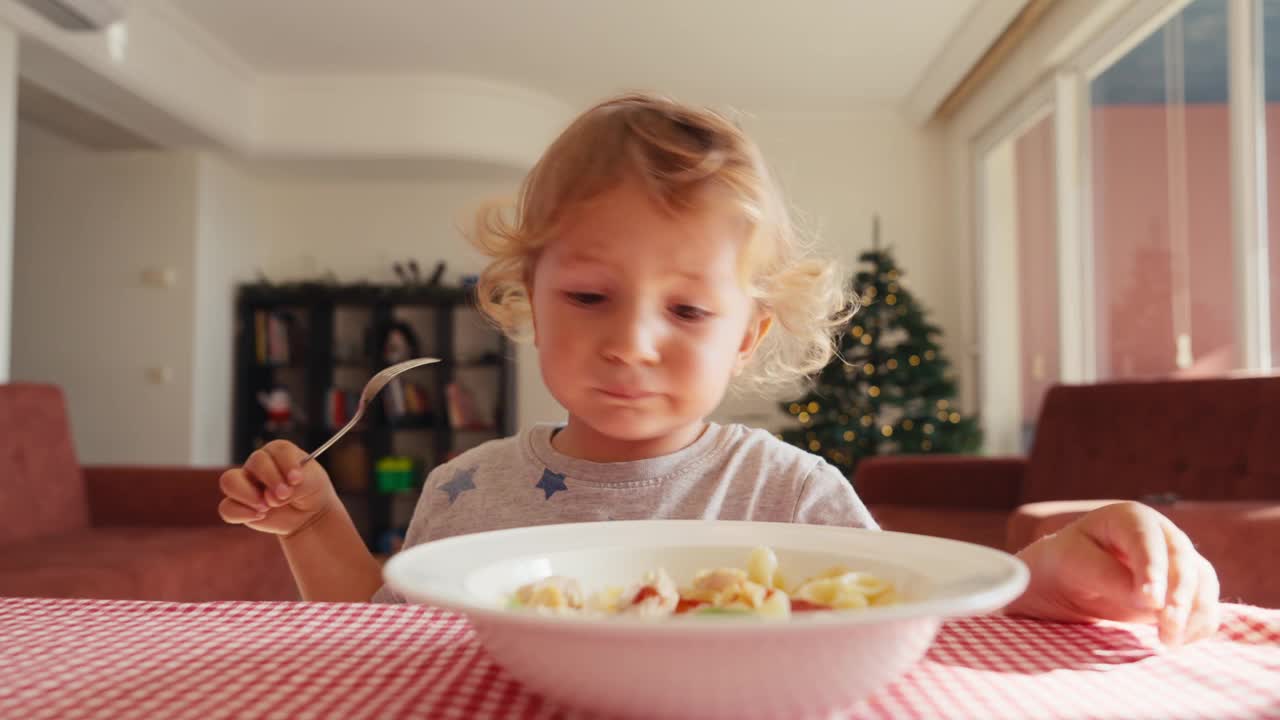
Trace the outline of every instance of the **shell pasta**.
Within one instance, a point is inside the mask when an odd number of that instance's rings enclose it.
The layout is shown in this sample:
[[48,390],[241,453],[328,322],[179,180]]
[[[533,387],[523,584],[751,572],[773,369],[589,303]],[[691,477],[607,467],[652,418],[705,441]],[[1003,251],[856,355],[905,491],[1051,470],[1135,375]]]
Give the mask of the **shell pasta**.
[[801,612],[850,610],[893,604],[902,599],[891,583],[870,573],[851,570],[840,566],[832,567],[793,586],[788,585],[781,572],[776,554],[769,547],[757,547],[750,552],[744,568],[727,567],[704,570],[697,573],[689,585],[680,588],[663,569],[652,570],[630,588],[611,586],[587,596],[576,579],[553,575],[519,587],[509,599],[508,607],[553,614],[624,615],[656,618],[689,615],[749,615],[767,618],[787,618]]

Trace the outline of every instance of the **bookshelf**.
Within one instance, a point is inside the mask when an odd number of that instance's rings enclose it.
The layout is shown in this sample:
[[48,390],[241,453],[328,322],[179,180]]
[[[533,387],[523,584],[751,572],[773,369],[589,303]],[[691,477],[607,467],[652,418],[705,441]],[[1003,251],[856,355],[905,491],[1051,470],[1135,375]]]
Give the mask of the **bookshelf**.
[[275,438],[285,438],[310,451],[349,420],[365,382],[380,369],[405,356],[438,356],[442,362],[408,371],[383,389],[353,430],[320,458],[371,551],[382,554],[394,552],[397,532],[403,533],[419,496],[422,482],[431,468],[484,441],[513,434],[515,427],[515,388],[514,347],[475,309],[470,290],[456,287],[352,284],[302,283],[291,285],[247,284],[237,288],[235,307],[235,384],[232,463],[240,464],[257,448]]

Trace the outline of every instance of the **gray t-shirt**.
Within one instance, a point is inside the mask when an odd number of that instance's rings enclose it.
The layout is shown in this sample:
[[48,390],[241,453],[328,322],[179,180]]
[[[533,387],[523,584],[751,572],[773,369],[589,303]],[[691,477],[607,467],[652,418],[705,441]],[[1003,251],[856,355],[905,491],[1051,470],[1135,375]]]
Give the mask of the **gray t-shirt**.
[[[485,443],[434,469],[428,476],[405,538],[404,547],[451,536],[492,530],[557,523],[644,519],[717,519],[808,523],[870,528],[878,527],[841,472],[819,457],[788,444],[765,431],[738,425],[711,424],[693,444],[670,455],[630,462],[596,463],[567,456],[552,448],[551,438],[558,428],[549,424],[538,425],[518,436]],[[373,602],[403,602],[403,598],[385,586],[374,595]]]

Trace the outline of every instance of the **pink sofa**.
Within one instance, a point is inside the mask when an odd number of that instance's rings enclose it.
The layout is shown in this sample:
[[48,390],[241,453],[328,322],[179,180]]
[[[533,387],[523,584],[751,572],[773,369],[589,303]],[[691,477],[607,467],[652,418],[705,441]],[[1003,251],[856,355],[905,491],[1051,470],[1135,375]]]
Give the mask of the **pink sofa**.
[[1044,400],[1030,457],[976,457],[949,455],[882,456],[860,462],[854,478],[855,488],[885,529],[938,535],[1015,551],[1109,500],[1143,500],[1176,521],[1218,570],[1224,599],[1280,608],[1280,575],[1269,570],[1280,566],[1280,377],[1238,378],[1125,382],[1053,387]]
[[0,596],[77,597],[187,601],[297,599],[297,592],[275,538],[241,528],[224,525],[217,514],[220,469],[149,467],[81,467],[75,456],[62,393],[57,387],[35,384],[0,385]]

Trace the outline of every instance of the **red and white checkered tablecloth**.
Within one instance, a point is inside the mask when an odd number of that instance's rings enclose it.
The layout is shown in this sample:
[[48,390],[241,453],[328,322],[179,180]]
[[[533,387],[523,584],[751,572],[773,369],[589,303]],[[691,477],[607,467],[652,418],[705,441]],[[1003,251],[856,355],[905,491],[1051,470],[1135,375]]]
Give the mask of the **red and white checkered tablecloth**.
[[[178,603],[0,598],[0,718],[196,718],[578,718],[525,690],[487,657],[464,618],[418,606],[297,603]],[[1161,651],[1152,628],[1117,625],[1067,625],[993,616],[947,623],[923,662],[898,682],[843,715],[856,718],[1280,718],[1280,611],[1228,604],[1218,636],[1175,651]]]

